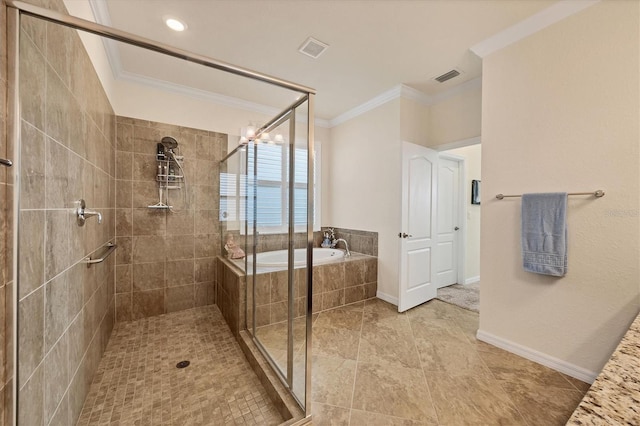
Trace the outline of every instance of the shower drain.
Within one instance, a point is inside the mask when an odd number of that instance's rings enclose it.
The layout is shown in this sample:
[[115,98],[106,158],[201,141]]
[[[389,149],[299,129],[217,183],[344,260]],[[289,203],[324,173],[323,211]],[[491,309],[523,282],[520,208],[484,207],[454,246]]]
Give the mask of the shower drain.
[[184,360],[185,361],[181,361],[176,364],[176,367],[180,369],[183,368],[185,368],[190,365],[190,361]]

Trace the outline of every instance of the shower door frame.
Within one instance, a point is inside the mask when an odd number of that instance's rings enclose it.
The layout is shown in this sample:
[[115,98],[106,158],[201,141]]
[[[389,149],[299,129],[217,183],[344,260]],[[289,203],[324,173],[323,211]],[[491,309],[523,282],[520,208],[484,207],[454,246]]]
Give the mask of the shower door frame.
[[9,147],[13,147],[13,182],[14,186],[13,207],[13,247],[12,328],[13,349],[12,354],[13,379],[11,388],[12,398],[12,423],[18,425],[19,388],[18,377],[18,317],[19,253],[20,191],[21,149],[19,87],[20,22],[22,14],[138,47],[250,79],[297,92],[302,94],[301,98],[285,109],[266,125],[257,132],[259,134],[303,103],[308,101],[307,120],[308,177],[307,198],[307,273],[305,364],[305,399],[304,397],[305,423],[311,416],[311,358],[312,292],[314,183],[314,105],[316,90],[308,87],[249,69],[185,50],[86,20],[33,5],[17,0],[5,0],[7,15],[8,99],[7,139]]
[[[289,140],[288,147],[290,151],[288,156],[288,223],[287,227],[288,237],[288,266],[287,270],[288,294],[287,312],[289,320],[287,326],[287,368],[285,374],[274,360],[268,349],[262,343],[256,335],[256,288],[257,262],[251,262],[250,271],[248,265],[248,257],[245,258],[245,272],[252,277],[253,306],[246,306],[246,310],[252,309],[251,324],[247,324],[252,340],[283,384],[287,386],[295,400],[305,405],[305,410],[310,401],[309,389],[305,387],[305,399],[303,403],[293,389],[293,349],[294,331],[293,327],[294,309],[294,281],[294,258],[295,246],[294,242],[295,228],[294,209],[295,144],[296,126],[296,109],[309,100],[303,96],[271,120],[256,131],[255,139],[246,145],[240,145],[225,157],[221,163],[246,147],[246,152],[253,149],[253,182],[250,186],[248,178],[245,184],[254,188],[251,227],[248,220],[244,223],[245,235],[253,235],[250,255],[255,258],[257,251],[257,218],[256,185],[258,169],[257,158],[257,151],[260,145],[259,140],[262,134],[269,133],[284,123],[289,122]],[[314,200],[309,197],[309,191],[313,191],[315,155],[315,151],[307,151],[307,178],[309,183],[307,190],[307,215],[309,238],[313,239],[313,220]],[[307,296],[308,306],[305,307],[305,323],[306,339],[311,335],[311,297]],[[248,174],[250,155],[245,156],[245,170]],[[307,364],[310,353],[309,347],[305,348]],[[307,266],[312,263],[312,253],[307,258]],[[310,375],[305,377],[305,384],[311,381]],[[314,249],[307,247],[307,255]],[[313,150],[313,146],[308,144],[308,149]],[[246,194],[250,193],[247,187]],[[310,371],[304,370],[308,375]],[[308,292],[312,287],[308,286]],[[311,109],[310,104],[306,106]]]

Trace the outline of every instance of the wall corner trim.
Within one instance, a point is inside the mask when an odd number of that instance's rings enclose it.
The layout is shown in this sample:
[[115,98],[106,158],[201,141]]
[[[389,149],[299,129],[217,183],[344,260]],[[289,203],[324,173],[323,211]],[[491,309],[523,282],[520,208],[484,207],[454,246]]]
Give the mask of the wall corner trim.
[[500,50],[549,26],[581,11],[600,2],[600,0],[561,0],[553,5],[490,37],[478,43],[470,48],[471,51],[481,58],[485,57],[496,51]]
[[548,367],[554,370],[572,377],[587,383],[593,383],[598,375],[598,373],[580,367],[549,355],[499,337],[485,331],[479,329],[476,335],[477,339],[532,361]]

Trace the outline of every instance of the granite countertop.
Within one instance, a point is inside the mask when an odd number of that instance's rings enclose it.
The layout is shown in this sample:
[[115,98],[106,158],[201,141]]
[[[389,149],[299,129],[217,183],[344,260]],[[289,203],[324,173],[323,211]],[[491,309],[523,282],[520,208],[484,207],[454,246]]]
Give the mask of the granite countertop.
[[634,321],[609,360],[569,420],[567,425],[640,425],[640,313]]

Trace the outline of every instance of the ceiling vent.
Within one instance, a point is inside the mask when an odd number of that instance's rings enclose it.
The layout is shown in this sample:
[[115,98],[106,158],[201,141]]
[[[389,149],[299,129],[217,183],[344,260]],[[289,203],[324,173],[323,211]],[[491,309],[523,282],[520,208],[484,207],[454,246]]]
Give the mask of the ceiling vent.
[[439,76],[433,79],[439,82],[442,83],[460,75],[461,74],[458,70],[454,69],[452,70],[447,72]]
[[300,52],[315,59],[319,57],[326,49],[328,45],[316,39],[310,37],[300,46],[299,51]]

